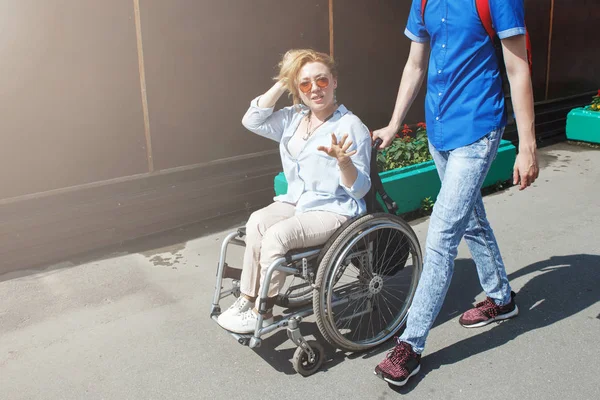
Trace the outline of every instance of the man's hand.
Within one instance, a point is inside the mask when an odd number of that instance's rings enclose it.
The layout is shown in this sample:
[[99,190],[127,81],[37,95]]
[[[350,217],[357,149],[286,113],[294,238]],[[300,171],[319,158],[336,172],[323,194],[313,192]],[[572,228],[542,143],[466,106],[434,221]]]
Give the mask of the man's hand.
[[526,39],[524,34],[502,39],[504,59],[511,90],[511,99],[514,108],[519,138],[519,153],[515,163],[513,175],[513,184],[520,184],[520,191],[531,185],[539,175],[539,168],[536,154],[535,117],[533,101],[533,95],[529,65],[527,60]]
[[338,144],[337,139],[333,132],[331,135],[331,147],[319,146],[317,149],[326,153],[331,157],[336,158],[339,165],[345,165],[351,161],[350,157],[355,154],[356,154],[357,150],[354,150],[348,153],[347,151],[353,142],[350,139],[347,143],[346,140],[349,134],[344,134],[342,138]]
[[539,172],[539,168],[537,158],[535,145],[531,146],[527,146],[519,147],[519,153],[517,156],[514,167],[513,176],[513,184],[516,185],[520,183],[519,190],[523,190],[528,187],[538,178]]
[[382,139],[382,143],[379,148],[380,149],[386,148],[391,144],[395,137],[397,130],[390,126],[388,126],[377,130],[373,132],[373,140],[380,138]]

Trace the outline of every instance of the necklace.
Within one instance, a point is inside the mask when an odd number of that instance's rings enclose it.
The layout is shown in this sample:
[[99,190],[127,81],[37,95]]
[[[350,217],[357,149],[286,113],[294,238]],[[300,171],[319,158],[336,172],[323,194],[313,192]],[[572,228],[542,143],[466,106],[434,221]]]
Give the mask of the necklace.
[[332,118],[335,111],[330,115],[326,118],[318,125],[312,130],[310,129],[312,125],[312,113],[310,110],[307,116],[306,115],[307,120],[306,127],[306,132],[304,136],[302,137],[304,141],[307,141],[317,129],[330,119]]

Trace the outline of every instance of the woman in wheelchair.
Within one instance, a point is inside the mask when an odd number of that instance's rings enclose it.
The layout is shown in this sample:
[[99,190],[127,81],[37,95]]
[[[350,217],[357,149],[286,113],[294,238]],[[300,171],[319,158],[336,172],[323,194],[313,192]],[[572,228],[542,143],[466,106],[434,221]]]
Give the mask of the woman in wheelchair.
[[[291,50],[286,53],[279,65],[280,70],[274,85],[263,94],[252,100],[242,122],[247,129],[256,134],[278,142],[284,172],[288,185],[287,193],[274,198],[274,203],[253,213],[246,224],[246,242],[240,286],[241,292],[235,303],[218,317],[218,322],[224,329],[241,334],[254,332],[258,318],[256,299],[263,285],[269,285],[269,296],[262,326],[273,323],[272,308],[286,278],[284,273],[275,271],[270,282],[264,282],[265,273],[270,264],[291,250],[323,245],[334,232],[348,219],[367,212],[364,197],[370,189],[371,136],[367,128],[358,117],[336,101],[337,73],[333,60],[329,55],[311,50]],[[275,104],[286,91],[292,96],[294,105],[274,111]]]

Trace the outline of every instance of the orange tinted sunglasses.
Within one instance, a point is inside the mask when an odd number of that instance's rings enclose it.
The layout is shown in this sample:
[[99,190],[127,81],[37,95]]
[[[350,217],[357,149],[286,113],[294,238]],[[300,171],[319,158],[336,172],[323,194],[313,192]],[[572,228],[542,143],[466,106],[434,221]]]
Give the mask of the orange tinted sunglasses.
[[[312,81],[304,81],[299,84],[299,89],[305,94],[309,93],[312,89]],[[325,77],[320,77],[315,80],[316,85],[321,89],[326,89],[329,85],[329,79]]]

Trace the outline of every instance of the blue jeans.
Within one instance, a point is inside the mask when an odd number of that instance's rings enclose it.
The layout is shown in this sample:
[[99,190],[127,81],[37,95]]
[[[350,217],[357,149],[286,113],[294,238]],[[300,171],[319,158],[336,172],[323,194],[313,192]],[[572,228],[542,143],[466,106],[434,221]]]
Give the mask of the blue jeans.
[[419,353],[423,351],[428,333],[441,308],[450,284],[458,247],[463,236],[475,261],[481,285],[486,294],[500,306],[511,302],[511,290],[498,246],[495,237],[487,219],[481,194],[481,188],[491,165],[496,156],[504,128],[500,128],[489,133],[475,143],[449,151],[437,151],[430,143],[430,150],[440,177],[442,186],[432,212],[427,236],[423,270],[408,317],[406,329],[399,339],[412,345],[415,352]]

